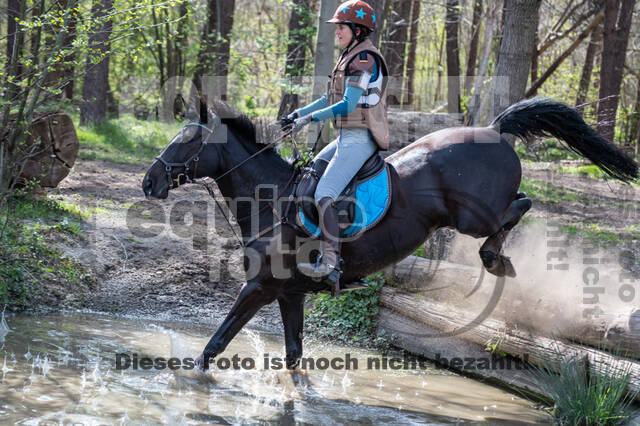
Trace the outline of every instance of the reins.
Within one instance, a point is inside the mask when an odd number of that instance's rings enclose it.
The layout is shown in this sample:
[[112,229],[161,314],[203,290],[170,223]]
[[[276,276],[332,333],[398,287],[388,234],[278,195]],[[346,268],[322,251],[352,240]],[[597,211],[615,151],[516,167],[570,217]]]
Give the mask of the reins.
[[[284,215],[280,216],[271,203],[256,212],[244,217],[236,219],[236,222],[244,221],[259,214],[268,207],[272,208],[275,217],[278,218],[278,222],[262,230],[255,236],[250,238],[246,243],[239,237],[223,207],[217,199],[214,191],[211,185],[204,181],[198,181],[196,177],[197,167],[199,161],[199,157],[207,145],[209,138],[214,134],[214,130],[212,130],[200,123],[192,122],[185,126],[195,125],[207,130],[209,134],[202,142],[200,147],[197,152],[184,162],[169,162],[162,158],[162,154],[155,158],[165,166],[165,172],[171,189],[177,188],[180,184],[180,177],[184,175],[185,183],[197,184],[204,187],[215,202],[232,231],[235,237],[242,247],[247,247],[261,237],[281,225],[288,223],[287,218],[290,206],[293,200],[291,196]],[[293,129],[288,129],[282,136],[267,144],[262,148],[228,170],[213,179],[217,184],[219,179],[223,178],[241,167],[252,159],[271,148],[287,137],[293,134]],[[294,181],[300,170],[299,166],[294,168],[292,175],[283,189],[278,195],[277,198],[283,195]],[[173,167],[184,167],[184,173],[180,173],[175,180],[172,176],[172,171]],[[294,140],[293,142],[296,159],[301,158]],[[191,168],[191,163],[194,163],[192,176],[188,175]]]

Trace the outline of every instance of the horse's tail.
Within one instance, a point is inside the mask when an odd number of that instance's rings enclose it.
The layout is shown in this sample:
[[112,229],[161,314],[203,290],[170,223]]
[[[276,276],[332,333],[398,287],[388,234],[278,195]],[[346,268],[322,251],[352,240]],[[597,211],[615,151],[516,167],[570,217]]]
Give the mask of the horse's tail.
[[490,127],[501,133],[508,133],[527,140],[535,136],[551,136],[564,141],[570,149],[587,158],[611,176],[622,181],[627,182],[638,178],[638,164],[613,144],[607,141],[586,124],[576,110],[564,104],[545,98],[534,98],[516,103],[505,110],[491,123]]

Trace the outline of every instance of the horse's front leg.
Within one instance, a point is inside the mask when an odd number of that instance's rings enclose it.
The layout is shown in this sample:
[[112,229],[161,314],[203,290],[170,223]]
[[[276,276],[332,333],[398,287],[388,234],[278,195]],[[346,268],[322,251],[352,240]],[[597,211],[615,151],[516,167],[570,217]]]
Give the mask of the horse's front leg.
[[286,364],[287,368],[293,370],[298,366],[302,353],[302,344],[304,317],[304,304],[305,294],[282,294],[278,299],[284,329],[286,350]]
[[270,286],[266,286],[257,281],[249,281],[243,287],[229,313],[219,328],[209,341],[200,357],[196,360],[196,364],[199,368],[208,369],[210,360],[225,350],[229,343],[242,328],[255,314],[261,307],[274,301],[280,291],[280,286],[274,285]]

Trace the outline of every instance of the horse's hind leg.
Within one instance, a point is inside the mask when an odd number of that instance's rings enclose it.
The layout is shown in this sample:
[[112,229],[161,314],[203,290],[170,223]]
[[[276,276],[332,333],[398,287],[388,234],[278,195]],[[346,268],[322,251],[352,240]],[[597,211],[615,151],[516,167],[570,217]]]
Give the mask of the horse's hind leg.
[[503,276],[516,277],[515,270],[509,258],[501,254],[502,247],[509,232],[519,221],[526,212],[531,208],[532,202],[523,192],[519,192],[517,196],[518,198],[512,202],[505,213],[501,228],[495,233],[488,237],[480,249],[479,254],[487,271],[497,276]]

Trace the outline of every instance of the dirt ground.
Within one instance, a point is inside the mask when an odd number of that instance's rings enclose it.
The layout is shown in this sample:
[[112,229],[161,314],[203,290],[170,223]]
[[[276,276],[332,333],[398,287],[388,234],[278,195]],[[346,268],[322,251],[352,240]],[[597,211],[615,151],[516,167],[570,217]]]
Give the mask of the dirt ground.
[[[204,189],[193,185],[173,190],[167,200],[146,204],[141,188],[141,182],[147,166],[82,160],[77,162],[71,174],[55,189],[49,191],[50,196],[89,210],[92,214],[85,228],[86,239],[76,244],[61,246],[63,250],[79,260],[94,272],[97,286],[90,294],[68,296],[62,307],[158,319],[192,321],[203,324],[219,325],[231,307],[243,283],[240,246],[227,224]],[[262,308],[250,324],[272,330],[282,329],[277,303]],[[140,225],[139,218],[157,221],[155,235],[143,235],[144,225]],[[206,227],[189,212],[203,212],[203,207],[195,208],[193,202],[203,203],[206,207],[208,223]],[[209,244],[203,243],[202,234],[208,234]],[[174,216],[181,220],[171,225]],[[153,209],[148,212],[144,209],[149,206]]]
[[[70,294],[64,302],[63,307],[168,320],[177,319],[212,325],[212,331],[226,315],[243,283],[240,246],[223,217],[204,189],[191,185],[171,191],[168,200],[146,203],[140,187],[147,165],[118,164],[99,161],[79,160],[71,174],[55,189],[49,191],[50,196],[76,205],[92,212],[91,218],[85,227],[86,241],[60,247],[93,270],[97,287],[87,295]],[[544,170],[525,169],[524,177],[579,191],[580,199],[575,203],[548,203],[534,199],[533,207],[527,216],[559,219],[562,223],[592,222],[620,229],[638,223],[640,189],[613,182],[605,182],[574,175],[554,174]],[[272,330],[282,330],[277,302],[263,308],[250,324]],[[190,213],[201,212],[197,222]],[[158,220],[152,225],[146,220]],[[156,230],[145,234],[145,229]],[[201,203],[197,209],[193,202]]]

